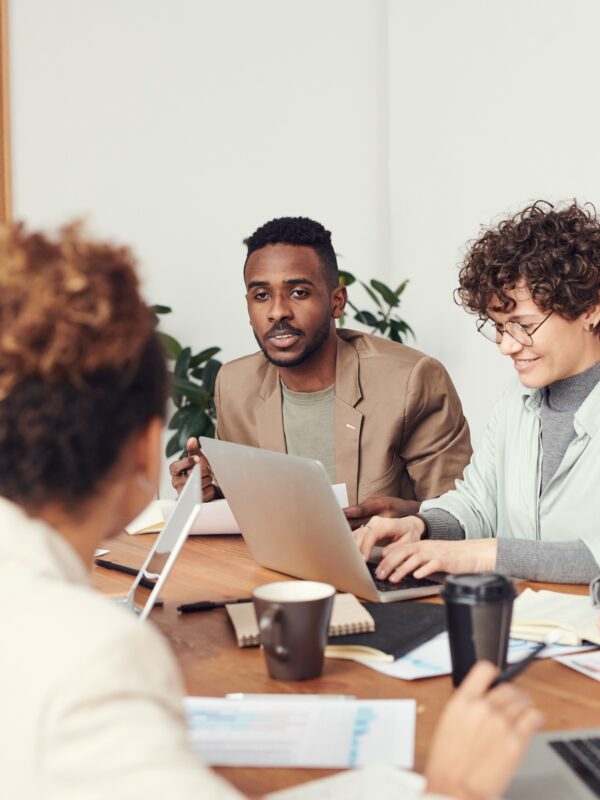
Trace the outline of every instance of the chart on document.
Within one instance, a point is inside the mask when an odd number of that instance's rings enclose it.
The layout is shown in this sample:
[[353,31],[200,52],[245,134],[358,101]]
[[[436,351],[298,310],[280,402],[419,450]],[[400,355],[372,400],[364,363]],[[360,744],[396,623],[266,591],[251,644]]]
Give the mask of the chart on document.
[[322,696],[310,697],[300,700],[262,700],[188,697],[184,701],[190,739],[195,750],[207,764],[222,766],[264,766],[334,768],[360,766],[375,762],[409,768],[413,767],[416,705],[414,700],[378,700],[326,699]]

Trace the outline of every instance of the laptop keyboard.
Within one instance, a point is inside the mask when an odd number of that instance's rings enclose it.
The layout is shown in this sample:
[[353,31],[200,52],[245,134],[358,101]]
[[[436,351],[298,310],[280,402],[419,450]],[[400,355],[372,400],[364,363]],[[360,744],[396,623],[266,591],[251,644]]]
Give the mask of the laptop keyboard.
[[406,589],[420,588],[430,586],[439,586],[439,581],[424,579],[416,579],[410,574],[397,583],[394,583],[388,580],[381,580],[376,575],[377,564],[367,562],[367,566],[378,591],[383,592],[396,591]]
[[600,737],[591,737],[583,739],[549,741],[549,743],[556,752],[597,797],[600,797]]

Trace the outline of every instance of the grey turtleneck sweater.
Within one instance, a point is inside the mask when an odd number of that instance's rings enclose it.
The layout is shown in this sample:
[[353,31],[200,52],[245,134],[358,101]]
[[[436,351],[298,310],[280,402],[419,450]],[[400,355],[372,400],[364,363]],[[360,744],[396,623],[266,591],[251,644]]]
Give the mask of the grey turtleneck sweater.
[[[600,572],[600,567],[583,541],[571,542],[546,542],[537,540],[505,538],[498,537],[496,571],[530,580],[540,580],[563,583],[578,583],[589,582]],[[540,412],[542,451],[542,472],[540,489],[542,493],[559,466],[570,443],[576,437],[573,423],[575,413],[600,380],[600,361],[582,373],[549,385],[544,391]],[[429,535],[432,539],[464,539],[464,532],[460,523],[453,515],[443,509],[431,509],[420,514],[427,524]]]

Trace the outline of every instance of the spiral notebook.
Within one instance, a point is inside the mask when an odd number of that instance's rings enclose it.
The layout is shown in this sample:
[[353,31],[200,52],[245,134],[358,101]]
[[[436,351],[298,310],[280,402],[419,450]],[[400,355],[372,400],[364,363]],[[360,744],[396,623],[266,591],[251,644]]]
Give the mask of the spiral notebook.
[[[373,632],[375,628],[375,623],[371,614],[364,608],[353,594],[338,594],[334,597],[334,601],[329,631],[329,636],[340,636],[352,634]],[[259,630],[253,603],[226,604],[226,609],[232,622],[239,647],[259,646]]]

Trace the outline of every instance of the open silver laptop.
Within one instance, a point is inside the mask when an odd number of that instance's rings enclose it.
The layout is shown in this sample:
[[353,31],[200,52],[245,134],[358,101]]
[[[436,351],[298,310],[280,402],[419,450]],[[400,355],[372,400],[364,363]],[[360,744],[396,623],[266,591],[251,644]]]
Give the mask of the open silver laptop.
[[[184,488],[179,497],[172,514],[157,538],[147,557],[139,571],[127,596],[122,602],[136,612],[142,620],[149,615],[184,543],[201,506],[201,473],[200,468],[197,464],[190,473]],[[149,596],[142,589],[140,585],[142,578],[155,582]]]
[[530,800],[534,798],[543,798],[543,800],[582,800],[600,797],[600,728],[551,732],[536,735],[512,783],[505,793],[507,800]]
[[324,467],[317,461],[201,437],[201,444],[241,530],[252,556],[263,566],[297,577],[331,583],[339,590],[353,593],[365,599],[377,602],[389,602],[437,594],[443,585],[438,581],[409,579],[399,584],[377,581],[372,575],[375,566],[365,564],[345,516],[336,499]]

